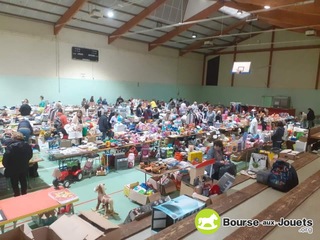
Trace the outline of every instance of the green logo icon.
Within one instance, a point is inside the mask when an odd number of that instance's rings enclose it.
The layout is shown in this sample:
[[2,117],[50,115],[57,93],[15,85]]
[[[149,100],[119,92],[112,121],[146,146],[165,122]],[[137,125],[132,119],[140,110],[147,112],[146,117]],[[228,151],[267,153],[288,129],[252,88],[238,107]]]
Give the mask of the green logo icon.
[[220,217],[218,213],[212,209],[202,209],[196,216],[195,221],[195,225],[198,231],[199,231],[203,234],[212,234],[216,232],[220,227],[221,223],[221,221]]

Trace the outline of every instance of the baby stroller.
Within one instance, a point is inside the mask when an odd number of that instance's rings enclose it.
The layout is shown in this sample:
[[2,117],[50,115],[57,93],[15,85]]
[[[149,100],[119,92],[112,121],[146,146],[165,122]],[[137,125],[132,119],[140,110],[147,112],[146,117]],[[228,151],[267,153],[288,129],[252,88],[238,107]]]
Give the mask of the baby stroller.
[[82,170],[84,174],[84,175],[88,175],[89,177],[89,178],[93,175],[95,175],[95,172],[93,168],[94,162],[94,161],[96,158],[100,158],[101,157],[97,154],[91,154],[84,156],[86,157],[86,161],[84,165]]

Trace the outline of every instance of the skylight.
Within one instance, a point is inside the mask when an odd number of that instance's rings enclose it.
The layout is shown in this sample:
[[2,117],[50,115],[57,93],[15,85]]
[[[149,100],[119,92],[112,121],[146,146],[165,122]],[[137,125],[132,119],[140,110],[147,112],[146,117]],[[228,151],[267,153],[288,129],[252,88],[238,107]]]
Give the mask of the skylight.
[[229,7],[224,6],[219,9],[219,11],[220,11],[228,15],[230,15],[234,17],[239,19],[243,19],[251,15],[250,14],[250,13],[244,11]]

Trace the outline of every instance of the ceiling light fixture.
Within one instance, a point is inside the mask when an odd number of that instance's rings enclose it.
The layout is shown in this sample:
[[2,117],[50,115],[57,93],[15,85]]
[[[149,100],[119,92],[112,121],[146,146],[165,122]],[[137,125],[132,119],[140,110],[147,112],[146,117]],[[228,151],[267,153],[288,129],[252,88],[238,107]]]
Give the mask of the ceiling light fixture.
[[242,13],[242,11],[241,10],[237,10],[237,15],[241,15]]
[[192,35],[192,39],[193,37],[194,39],[198,37],[197,36],[194,32]]
[[114,14],[113,10],[108,10],[107,15],[109,18],[113,18],[114,16]]
[[270,6],[269,5],[265,5],[264,8],[265,9],[270,9]]

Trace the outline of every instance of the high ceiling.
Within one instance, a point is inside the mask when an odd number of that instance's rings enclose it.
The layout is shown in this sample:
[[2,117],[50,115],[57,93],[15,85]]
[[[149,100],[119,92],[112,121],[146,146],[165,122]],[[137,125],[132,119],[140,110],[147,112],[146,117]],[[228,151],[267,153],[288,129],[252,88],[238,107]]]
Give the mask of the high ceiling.
[[[0,14],[7,15],[44,22],[51,24],[53,33],[57,35],[65,28],[70,28],[83,30],[106,35],[106,40],[110,45],[119,38],[132,39],[146,43],[150,51],[161,45],[178,49],[181,55],[193,52],[208,54],[236,44],[263,32],[270,31],[275,28],[280,31],[286,30],[304,33],[308,30],[315,30],[314,34],[320,33],[320,0],[309,1],[293,0],[227,0],[223,1],[199,0],[0,0]],[[113,13],[113,17],[108,16],[110,9]],[[268,5],[269,9],[264,8]]]

